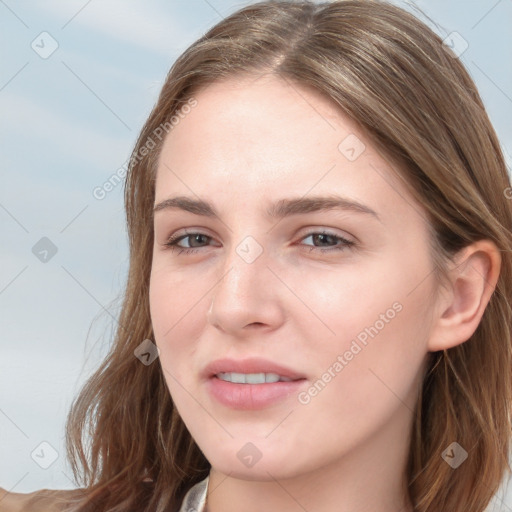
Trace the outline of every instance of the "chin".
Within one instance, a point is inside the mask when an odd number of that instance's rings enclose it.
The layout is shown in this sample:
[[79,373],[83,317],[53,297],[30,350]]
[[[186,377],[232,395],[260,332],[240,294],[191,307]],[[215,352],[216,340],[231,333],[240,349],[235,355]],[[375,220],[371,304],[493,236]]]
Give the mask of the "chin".
[[[201,448],[207,459],[215,470],[231,477],[246,480],[270,481],[295,477],[299,474],[307,471],[307,467],[301,468],[302,464],[307,465],[307,461],[299,461],[296,457],[297,448],[291,450],[285,446],[275,446],[267,440],[255,438],[249,441],[247,437],[243,442],[236,438],[224,443],[220,446],[213,446],[209,449],[204,450]],[[292,458],[294,463],[290,464]]]

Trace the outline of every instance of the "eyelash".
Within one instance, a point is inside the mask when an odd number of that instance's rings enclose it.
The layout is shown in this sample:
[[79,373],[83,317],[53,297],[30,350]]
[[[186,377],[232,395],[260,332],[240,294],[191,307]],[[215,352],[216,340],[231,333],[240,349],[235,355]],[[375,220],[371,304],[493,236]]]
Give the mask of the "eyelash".
[[[324,231],[318,232],[314,231],[306,235],[302,239],[317,235],[326,235],[335,239],[341,242],[341,244],[337,246],[325,249],[320,247],[310,246],[310,252],[314,250],[323,252],[342,251],[355,245],[355,242],[348,240],[343,237]],[[200,232],[186,232],[186,234],[177,236],[175,235],[171,236],[164,245],[174,251],[181,249],[180,253],[191,254],[203,248],[201,247],[193,247],[189,248],[178,246],[178,242],[193,235],[199,235],[211,239],[212,237]]]

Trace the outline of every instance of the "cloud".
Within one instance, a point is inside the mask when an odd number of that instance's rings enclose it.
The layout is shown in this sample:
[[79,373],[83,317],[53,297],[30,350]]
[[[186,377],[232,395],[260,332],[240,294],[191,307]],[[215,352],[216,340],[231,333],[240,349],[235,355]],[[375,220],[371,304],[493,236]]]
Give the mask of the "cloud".
[[107,131],[101,131],[101,125],[95,129],[86,127],[71,117],[66,117],[55,110],[35,101],[28,97],[4,90],[2,94],[2,106],[5,118],[10,120],[8,124],[4,126],[4,142],[8,143],[10,139],[23,141],[31,146],[31,151],[38,151],[38,148],[44,146],[44,152],[48,154],[48,149],[55,148],[55,155],[79,158],[81,163],[88,163],[95,168],[104,170],[111,168],[115,170],[129,156],[132,135],[125,138],[114,137]]
[[165,9],[159,8],[153,3],[136,2],[132,0],[110,0],[99,2],[88,2],[85,6],[76,4],[63,15],[63,2],[55,0],[44,3],[44,9],[50,14],[63,20],[63,24],[68,23],[64,30],[72,30],[74,26],[81,26],[101,33],[109,37],[145,48],[155,52],[168,55],[175,52],[176,47],[181,47],[184,41],[188,41],[190,37],[190,30],[186,30],[176,14],[171,12],[169,7]]

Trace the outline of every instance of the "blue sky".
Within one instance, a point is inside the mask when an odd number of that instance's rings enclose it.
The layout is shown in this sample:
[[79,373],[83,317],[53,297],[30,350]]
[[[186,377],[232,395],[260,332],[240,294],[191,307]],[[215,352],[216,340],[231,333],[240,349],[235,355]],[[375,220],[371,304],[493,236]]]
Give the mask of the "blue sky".
[[[64,454],[63,434],[64,420],[72,398],[105,352],[112,334],[127,267],[127,248],[121,184],[99,201],[92,193],[126,162],[138,133],[155,101],[166,75],[174,60],[213,24],[248,2],[221,0],[138,1],[130,0],[54,0],[28,2],[0,0],[0,36],[2,52],[0,72],[1,154],[0,224],[2,236],[0,276],[0,311],[3,333],[0,346],[0,486],[23,493],[38,488],[74,488]],[[415,2],[394,2],[412,10],[416,4],[436,22],[435,30],[444,37],[456,31],[468,45],[461,58],[475,81],[506,153],[512,155],[512,4],[511,0],[450,1],[419,1]],[[47,442],[56,451],[56,460],[45,470],[34,461],[41,442]],[[50,251],[46,263],[37,258],[32,249],[37,242]]]

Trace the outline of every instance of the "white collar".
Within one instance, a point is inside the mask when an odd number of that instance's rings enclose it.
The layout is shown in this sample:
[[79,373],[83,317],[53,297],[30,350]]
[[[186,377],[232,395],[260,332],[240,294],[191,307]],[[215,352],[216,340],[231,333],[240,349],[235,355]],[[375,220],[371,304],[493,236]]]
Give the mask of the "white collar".
[[209,474],[205,479],[197,483],[189,489],[184,498],[179,512],[188,512],[192,511],[197,512],[204,512],[207,494],[209,479]]

